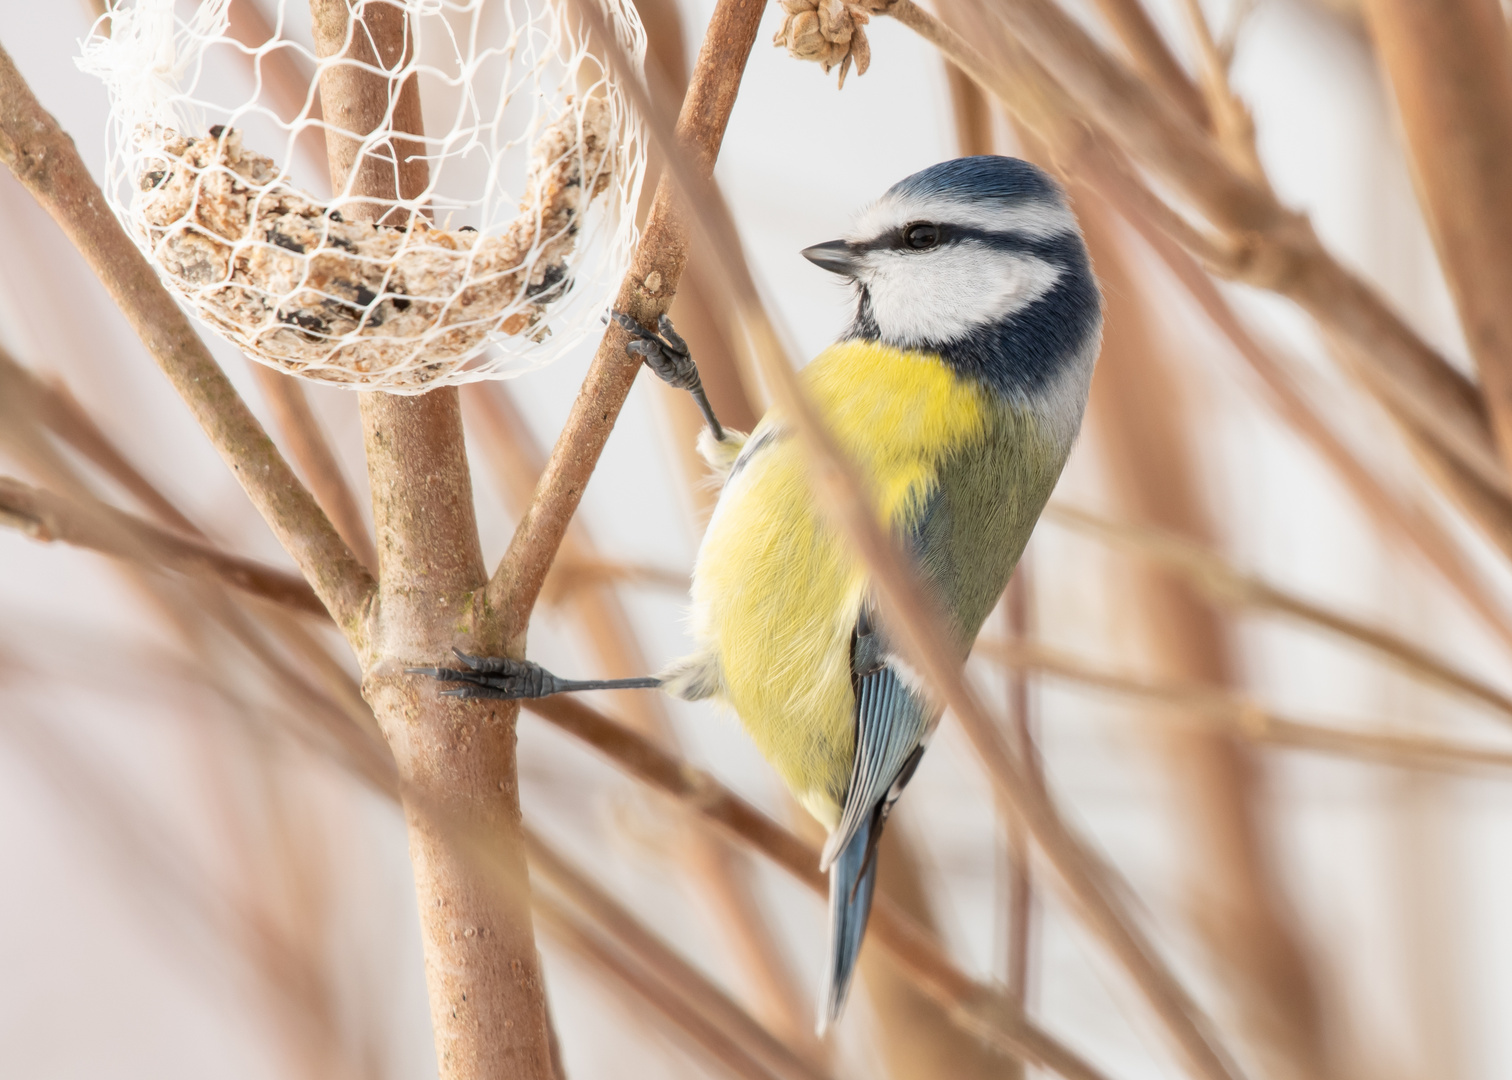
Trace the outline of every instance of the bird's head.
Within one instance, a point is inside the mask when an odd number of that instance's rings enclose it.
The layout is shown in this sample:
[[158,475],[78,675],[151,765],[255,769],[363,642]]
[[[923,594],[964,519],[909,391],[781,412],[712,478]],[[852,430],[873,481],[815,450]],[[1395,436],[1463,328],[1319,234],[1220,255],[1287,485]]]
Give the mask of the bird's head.
[[943,162],[903,179],[860,215],[849,237],[804,249],[803,255],[822,268],[854,280],[859,292],[857,316],[850,334],[906,349],[930,351],[1004,389],[1029,390],[1079,358],[1090,369],[1101,327],[1100,298],[1077,223],[1059,186],[1046,173],[1028,162],[1001,156],[977,156]]

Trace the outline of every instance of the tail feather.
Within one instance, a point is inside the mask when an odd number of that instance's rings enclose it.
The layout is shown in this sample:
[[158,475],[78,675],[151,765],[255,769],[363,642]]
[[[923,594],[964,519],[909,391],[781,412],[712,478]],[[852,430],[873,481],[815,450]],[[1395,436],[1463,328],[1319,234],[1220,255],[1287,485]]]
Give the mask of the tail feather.
[[884,814],[873,813],[853,836],[830,866],[830,963],[827,970],[817,1030],[820,1035],[837,1020],[846,1002],[873,899],[877,870],[876,844],[883,824]]

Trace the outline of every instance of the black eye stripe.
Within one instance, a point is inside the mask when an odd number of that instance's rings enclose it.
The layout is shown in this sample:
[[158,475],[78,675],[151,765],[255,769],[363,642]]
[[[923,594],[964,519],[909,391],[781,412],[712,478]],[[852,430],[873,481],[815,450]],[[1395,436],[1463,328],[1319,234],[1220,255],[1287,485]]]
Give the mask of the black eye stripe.
[[937,242],[933,247],[921,250],[912,249],[905,240],[907,230],[924,222],[909,222],[868,241],[853,244],[851,249],[858,253],[890,250],[915,255],[953,245],[974,243],[999,251],[1027,254],[1052,262],[1064,263],[1075,257],[1081,248],[1079,237],[1070,232],[1048,237],[1037,237],[1011,230],[998,231],[942,222],[927,222],[937,229]]

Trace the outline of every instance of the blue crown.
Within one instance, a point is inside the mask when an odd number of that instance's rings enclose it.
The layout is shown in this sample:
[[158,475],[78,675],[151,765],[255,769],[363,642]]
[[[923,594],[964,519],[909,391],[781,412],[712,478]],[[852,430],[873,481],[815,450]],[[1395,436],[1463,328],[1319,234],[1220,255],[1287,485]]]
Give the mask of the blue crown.
[[1026,161],[1010,157],[984,155],[948,160],[914,173],[893,186],[886,194],[907,197],[982,200],[1062,200],[1061,188],[1045,171]]

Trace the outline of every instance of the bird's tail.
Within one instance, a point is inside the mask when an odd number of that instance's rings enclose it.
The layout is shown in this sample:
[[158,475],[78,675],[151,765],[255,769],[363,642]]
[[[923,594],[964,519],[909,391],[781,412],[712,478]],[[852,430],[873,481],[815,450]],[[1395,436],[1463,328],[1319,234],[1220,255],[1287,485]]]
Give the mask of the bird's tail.
[[822,995],[817,1030],[820,1035],[838,1019],[847,998],[872,903],[877,871],[877,842],[880,836],[884,815],[874,812],[855,833],[831,865],[829,871],[830,959]]

